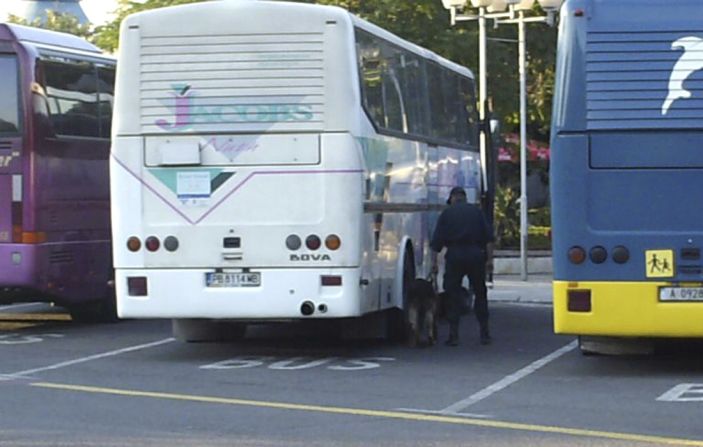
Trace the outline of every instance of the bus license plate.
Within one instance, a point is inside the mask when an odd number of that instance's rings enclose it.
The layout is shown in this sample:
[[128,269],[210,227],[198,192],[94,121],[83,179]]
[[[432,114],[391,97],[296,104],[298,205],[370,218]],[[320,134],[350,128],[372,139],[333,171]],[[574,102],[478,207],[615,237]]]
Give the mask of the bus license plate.
[[220,287],[224,288],[231,287],[257,287],[261,285],[261,274],[257,272],[237,273],[229,273],[231,272],[223,273],[210,272],[206,274],[206,283],[207,287]]
[[703,301],[703,287],[663,287],[659,289],[659,301],[683,301],[687,302],[698,301]]

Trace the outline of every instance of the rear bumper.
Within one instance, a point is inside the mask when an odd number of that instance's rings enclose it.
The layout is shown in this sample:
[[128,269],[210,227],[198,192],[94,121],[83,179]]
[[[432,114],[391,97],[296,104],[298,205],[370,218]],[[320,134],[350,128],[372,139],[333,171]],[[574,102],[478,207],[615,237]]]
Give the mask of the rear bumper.
[[23,244],[0,244],[0,288],[14,287],[21,288],[33,288],[38,286],[37,281],[37,266],[36,262],[39,254],[39,246]]
[[[260,320],[317,318],[339,318],[361,316],[360,298],[361,294],[359,269],[298,270],[286,269],[266,269],[258,270],[261,274],[261,287],[208,288],[205,283],[205,275],[213,269],[146,269],[142,270],[126,269],[117,269],[115,275],[119,317],[127,318],[198,318]],[[128,296],[127,282],[129,277],[147,277],[147,296]],[[342,277],[342,286],[321,286],[321,275],[337,275]],[[315,312],[309,316],[302,315],[301,306],[307,300],[315,305]],[[324,306],[326,311],[321,311],[319,306]]]
[[[671,285],[667,283],[641,282],[580,282],[554,281],[553,285],[554,311],[554,329],[556,333],[563,334],[627,337],[670,337],[674,338],[703,337],[703,302],[661,302],[658,298],[658,287]],[[591,290],[591,312],[568,311],[568,289]]]

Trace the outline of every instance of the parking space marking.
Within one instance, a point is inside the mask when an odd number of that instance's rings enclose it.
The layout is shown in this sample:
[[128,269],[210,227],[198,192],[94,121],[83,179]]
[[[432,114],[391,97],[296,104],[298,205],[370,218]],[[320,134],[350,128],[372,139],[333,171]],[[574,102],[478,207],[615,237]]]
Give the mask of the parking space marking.
[[22,303],[24,304],[20,304],[8,305],[0,306],[0,311],[13,310],[24,308],[32,307],[47,306],[47,304],[45,303]]
[[3,377],[13,377],[17,379],[25,379],[29,376],[36,373],[50,371],[91,361],[115,356],[126,353],[138,351],[166,344],[175,341],[175,338],[168,338],[159,341],[138,345],[89,356],[77,359],[62,362],[44,367],[31,369],[9,374],[4,374]]
[[460,413],[467,408],[479,402],[504,389],[535,372],[548,364],[578,347],[578,342],[574,341],[523,368],[516,372],[505,377],[499,381],[470,396],[447,407],[439,412],[446,414]]
[[684,383],[676,386],[671,389],[657,398],[657,401],[668,402],[703,402],[703,384],[699,383]]
[[663,445],[703,447],[703,440],[676,438],[619,432],[613,432],[543,425],[518,423],[495,420],[475,419],[455,416],[408,413],[403,412],[316,405],[312,405],[205,396],[97,387],[44,382],[31,383],[32,387],[57,390],[128,397],[230,405],[332,414],[422,422],[431,422],[499,429],[522,431],[590,438],[595,438]]

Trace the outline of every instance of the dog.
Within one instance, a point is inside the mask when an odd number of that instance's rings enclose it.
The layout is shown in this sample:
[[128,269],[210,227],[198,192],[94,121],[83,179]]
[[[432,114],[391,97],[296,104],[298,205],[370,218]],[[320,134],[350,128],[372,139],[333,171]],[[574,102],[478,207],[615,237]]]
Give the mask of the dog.
[[410,347],[417,347],[425,338],[427,345],[431,346],[435,344],[437,340],[437,325],[438,297],[433,282],[425,279],[417,278],[410,285],[408,292],[408,309],[407,342]]

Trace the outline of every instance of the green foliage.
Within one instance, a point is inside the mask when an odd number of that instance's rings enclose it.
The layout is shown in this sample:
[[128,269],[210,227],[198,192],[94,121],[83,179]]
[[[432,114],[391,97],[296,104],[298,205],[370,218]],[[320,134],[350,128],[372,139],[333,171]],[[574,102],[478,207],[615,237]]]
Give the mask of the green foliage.
[[[476,73],[478,68],[478,33],[476,23],[461,23],[453,27],[449,24],[449,13],[443,7],[440,0],[296,0],[300,2],[339,6],[406,39],[470,68]],[[530,24],[528,28],[528,112],[531,137],[547,142],[551,112],[551,97],[554,80],[554,70],[556,31],[541,24]],[[489,90],[495,115],[505,123],[504,129],[507,133],[516,131],[518,123],[519,86],[517,68],[517,44],[490,39],[495,38],[513,40],[517,38],[517,26],[505,25],[494,29],[489,26],[488,62]],[[167,6],[198,2],[207,0],[147,0],[143,3],[129,0],[121,0],[114,21],[96,29],[92,41],[108,52],[114,52],[118,45],[120,23],[128,14]]]
[[520,245],[520,223],[519,215],[520,209],[518,201],[519,197],[517,192],[513,189],[509,187],[499,186],[496,190],[494,215],[496,244],[497,248],[512,248]]
[[170,6],[206,1],[208,0],[147,0],[143,2],[139,2],[127,0],[119,0],[119,4],[113,21],[103,26],[98,27],[95,31],[93,42],[98,46],[109,52],[114,53],[118,47],[119,39],[119,31],[122,20],[131,14],[143,11]]
[[82,25],[74,15],[58,13],[50,10],[47,13],[47,19],[44,23],[39,19],[30,22],[20,17],[13,15],[9,15],[8,22],[17,24],[67,33],[86,38],[90,38],[92,34],[89,25]]

